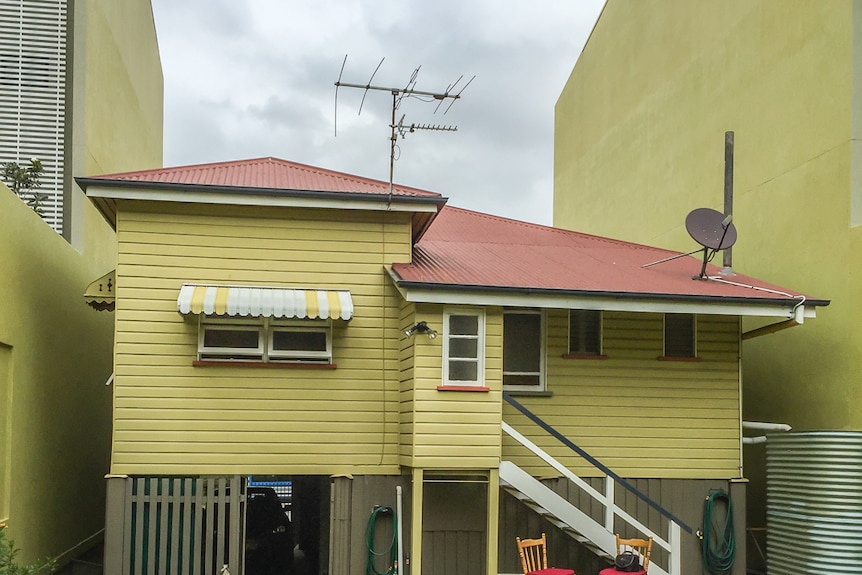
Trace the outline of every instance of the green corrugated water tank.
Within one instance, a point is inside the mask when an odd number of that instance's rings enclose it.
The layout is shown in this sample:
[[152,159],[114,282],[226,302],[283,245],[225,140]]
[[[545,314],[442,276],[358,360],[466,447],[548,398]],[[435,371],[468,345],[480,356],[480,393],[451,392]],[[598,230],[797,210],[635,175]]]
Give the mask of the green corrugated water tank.
[[767,566],[769,575],[822,575],[826,573],[862,574],[862,431],[817,431],[769,435],[766,445],[767,461]]

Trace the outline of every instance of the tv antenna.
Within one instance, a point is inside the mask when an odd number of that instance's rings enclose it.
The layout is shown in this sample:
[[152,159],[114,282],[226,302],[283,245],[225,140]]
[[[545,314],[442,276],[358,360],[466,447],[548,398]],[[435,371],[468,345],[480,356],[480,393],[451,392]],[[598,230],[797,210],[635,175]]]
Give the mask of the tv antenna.
[[700,274],[691,279],[706,279],[706,266],[714,257],[718,251],[727,249],[734,245],[737,239],[737,232],[735,227],[732,223],[732,214],[725,215],[718,211],[710,208],[698,208],[691,211],[687,216],[685,222],[686,229],[689,234],[701,247],[684,254],[680,254],[640,266],[644,268],[694,254],[703,251],[703,261]]
[[358,113],[361,114],[365,99],[370,90],[389,92],[392,97],[390,131],[389,194],[390,203],[393,189],[394,168],[398,138],[404,139],[407,134],[422,130],[426,131],[457,132],[457,126],[434,124],[427,124],[405,123],[406,114],[402,114],[401,118],[396,123],[396,113],[405,97],[415,98],[428,102],[438,101],[434,113],[436,113],[444,103],[449,102],[442,114],[446,114],[473,80],[475,75],[468,80],[456,93],[455,90],[464,78],[463,74],[443,92],[416,90],[417,79],[421,66],[416,68],[404,88],[378,86],[371,83],[386,58],[382,58],[366,84],[355,84],[341,81],[347,58],[346,54],[338,78],[335,84],[335,133],[337,137],[337,99],[339,87],[364,89]]

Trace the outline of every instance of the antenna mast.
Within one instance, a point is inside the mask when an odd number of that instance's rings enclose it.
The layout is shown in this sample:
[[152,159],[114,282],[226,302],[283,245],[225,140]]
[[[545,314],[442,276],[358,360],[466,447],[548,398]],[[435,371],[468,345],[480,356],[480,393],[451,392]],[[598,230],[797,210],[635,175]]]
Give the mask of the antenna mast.
[[443,113],[447,113],[470,83],[475,79],[475,75],[456,93],[452,92],[463,78],[463,74],[455,83],[449,85],[444,92],[434,92],[415,89],[420,68],[416,68],[412,74],[406,86],[402,88],[381,86],[370,84],[385,59],[380,61],[366,84],[358,84],[343,82],[341,80],[347,57],[346,55],[336,85],[336,125],[337,123],[337,95],[339,87],[364,89],[363,95],[359,110],[360,114],[366,96],[369,90],[389,92],[392,97],[390,131],[389,186],[389,201],[391,201],[393,191],[394,169],[395,156],[398,138],[405,138],[407,133],[413,133],[420,130],[433,131],[453,132],[457,131],[457,126],[429,124],[405,124],[405,114],[396,124],[396,113],[404,97],[431,98],[423,101],[437,101],[436,112],[444,102],[450,102]]

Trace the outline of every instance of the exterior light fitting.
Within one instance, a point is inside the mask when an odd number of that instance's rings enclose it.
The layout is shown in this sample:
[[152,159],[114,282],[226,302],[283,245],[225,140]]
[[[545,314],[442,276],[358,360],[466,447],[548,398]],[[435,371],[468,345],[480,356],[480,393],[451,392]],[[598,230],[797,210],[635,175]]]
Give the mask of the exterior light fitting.
[[423,333],[427,335],[429,339],[435,339],[439,333],[437,331],[429,327],[425,321],[421,321],[404,331],[405,336],[410,337],[417,333],[423,334]]

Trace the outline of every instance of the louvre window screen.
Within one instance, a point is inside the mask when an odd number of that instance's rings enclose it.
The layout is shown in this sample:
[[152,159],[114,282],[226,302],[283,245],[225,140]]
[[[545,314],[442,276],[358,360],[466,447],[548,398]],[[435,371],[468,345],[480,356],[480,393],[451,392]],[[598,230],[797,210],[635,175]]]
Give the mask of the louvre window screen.
[[10,162],[26,166],[31,158],[38,158],[42,163],[44,171],[38,191],[48,196],[42,206],[44,220],[58,232],[63,231],[63,176],[65,161],[67,55],[66,50],[67,16],[67,1],[0,0],[0,164]]
[[569,319],[569,354],[596,355],[601,354],[601,312],[596,310],[570,310]]
[[696,353],[695,338],[695,316],[692,314],[665,314],[664,343],[664,356],[669,357],[695,357]]

